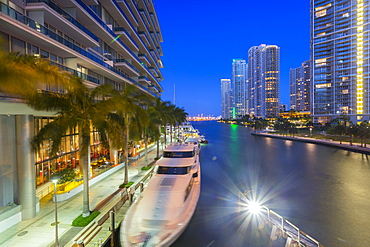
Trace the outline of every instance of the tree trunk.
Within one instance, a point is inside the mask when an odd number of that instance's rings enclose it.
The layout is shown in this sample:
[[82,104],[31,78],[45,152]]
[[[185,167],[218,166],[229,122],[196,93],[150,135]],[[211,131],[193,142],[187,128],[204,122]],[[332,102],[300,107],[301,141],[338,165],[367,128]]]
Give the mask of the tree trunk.
[[79,143],[80,159],[80,169],[82,169],[84,185],[83,186],[83,200],[82,217],[86,217],[90,215],[89,200],[89,167],[90,159],[89,161],[90,151],[90,135],[87,135],[83,129],[84,128],[80,128],[81,133],[79,135],[79,139],[80,145]]
[[125,155],[124,176],[124,184],[127,184],[128,182],[128,165],[129,161],[128,156],[128,149],[129,133],[129,124],[126,124],[125,133],[125,139],[124,143],[125,143],[124,151]]
[[157,153],[156,158],[159,158],[159,149],[160,143],[159,145],[160,140],[157,140]]
[[145,166],[148,166],[148,138],[147,131],[144,132],[146,132],[145,135]]
[[113,165],[118,164],[118,153],[117,149],[112,147],[113,146],[110,140],[109,145],[109,158],[111,162]]
[[170,125],[170,144],[173,143],[173,136],[172,125]]

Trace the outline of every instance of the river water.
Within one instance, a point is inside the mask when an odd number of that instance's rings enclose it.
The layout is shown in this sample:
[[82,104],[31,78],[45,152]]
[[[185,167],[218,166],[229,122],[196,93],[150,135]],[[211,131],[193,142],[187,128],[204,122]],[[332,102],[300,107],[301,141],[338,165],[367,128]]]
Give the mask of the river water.
[[250,195],[285,218],[318,241],[326,247],[370,246],[370,161],[367,155],[347,151],[315,144],[296,142],[285,140],[254,136],[250,134],[250,129],[242,126],[224,124],[210,121],[208,122],[193,122],[193,126],[203,134],[210,143],[202,145],[201,155],[202,183],[201,195],[194,215],[187,229],[172,246],[177,247],[201,247],[248,246],[253,247],[268,246],[256,237],[257,219],[236,213],[238,209],[239,192],[249,191]]

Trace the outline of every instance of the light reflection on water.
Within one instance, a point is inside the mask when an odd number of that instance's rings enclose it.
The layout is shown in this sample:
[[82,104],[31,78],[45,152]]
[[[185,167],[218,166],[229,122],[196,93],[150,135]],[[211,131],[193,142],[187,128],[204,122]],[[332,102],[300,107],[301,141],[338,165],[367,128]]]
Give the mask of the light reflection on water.
[[348,246],[366,246],[370,230],[367,226],[369,220],[368,211],[370,203],[370,198],[366,193],[370,188],[370,164],[367,156],[360,154],[313,144],[281,140],[277,139],[252,136],[248,128],[235,125],[229,125],[213,122],[194,122],[194,126],[209,140],[209,144],[202,146],[201,164],[202,168],[202,191],[200,200],[195,214],[187,229],[173,246],[259,246],[252,240],[256,225],[252,220],[242,219],[236,214],[239,191],[250,190],[252,197],[263,202],[269,207],[318,240],[325,246],[343,247]]

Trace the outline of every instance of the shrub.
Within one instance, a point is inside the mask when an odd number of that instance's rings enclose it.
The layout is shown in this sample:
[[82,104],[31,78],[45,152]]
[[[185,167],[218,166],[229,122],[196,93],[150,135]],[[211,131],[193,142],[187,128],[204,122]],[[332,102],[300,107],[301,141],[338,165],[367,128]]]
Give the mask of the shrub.
[[128,184],[122,183],[124,184],[119,185],[119,188],[128,188],[133,184],[135,183],[131,181],[131,182],[126,183]]
[[86,226],[97,217],[100,213],[99,211],[93,211],[90,215],[86,217],[82,217],[82,214],[77,217],[72,223],[72,226],[79,227],[84,227]]
[[152,167],[150,166],[144,166],[146,167],[142,167],[141,170],[146,171],[150,169]]

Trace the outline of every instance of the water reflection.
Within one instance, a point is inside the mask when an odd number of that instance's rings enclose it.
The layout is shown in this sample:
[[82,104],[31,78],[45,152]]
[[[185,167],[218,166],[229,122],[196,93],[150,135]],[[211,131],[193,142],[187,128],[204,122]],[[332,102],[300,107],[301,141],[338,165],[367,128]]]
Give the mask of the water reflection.
[[173,246],[258,246],[256,238],[258,223],[249,217],[237,215],[239,196],[240,192],[250,191],[250,197],[261,202],[284,217],[321,242],[325,246],[343,247],[348,246],[366,246],[370,230],[367,226],[368,222],[367,210],[370,203],[370,197],[365,194],[370,187],[370,169],[368,157],[364,155],[318,145],[252,136],[248,128],[212,122],[197,122],[193,125],[200,130],[209,141],[209,145],[203,145],[201,158],[202,170],[202,191],[196,212],[188,228]]

